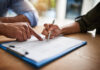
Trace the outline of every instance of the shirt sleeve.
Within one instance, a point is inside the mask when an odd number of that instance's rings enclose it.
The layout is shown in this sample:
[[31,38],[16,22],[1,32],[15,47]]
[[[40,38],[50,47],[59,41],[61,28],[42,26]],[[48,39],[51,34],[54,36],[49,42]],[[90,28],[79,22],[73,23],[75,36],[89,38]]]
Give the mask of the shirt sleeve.
[[13,11],[19,15],[22,14],[27,17],[27,18],[30,22],[32,27],[37,25],[38,20],[38,16],[37,12],[34,7],[30,4],[28,0],[11,0],[11,3],[10,7]]
[[77,18],[76,17],[76,22],[78,22],[79,23],[81,32],[88,32],[86,31],[92,30],[96,28],[100,28],[100,1],[95,7],[86,14]]

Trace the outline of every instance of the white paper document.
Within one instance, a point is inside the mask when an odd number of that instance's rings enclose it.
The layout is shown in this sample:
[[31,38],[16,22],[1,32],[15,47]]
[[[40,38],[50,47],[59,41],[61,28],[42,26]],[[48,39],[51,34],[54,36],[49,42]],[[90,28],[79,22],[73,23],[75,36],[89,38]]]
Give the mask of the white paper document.
[[[30,37],[32,38],[24,42],[12,42],[3,44],[3,46],[4,46],[13,50],[13,51],[17,51],[16,52],[21,54],[28,58],[33,60],[37,62],[40,62],[41,61],[57,55],[58,55],[64,51],[72,47],[82,43],[84,41],[79,40],[66,37],[60,36],[62,37],[59,37],[52,39],[48,41],[47,40],[41,41],[40,41],[33,37]],[[14,47],[9,47],[11,46],[16,46]]]

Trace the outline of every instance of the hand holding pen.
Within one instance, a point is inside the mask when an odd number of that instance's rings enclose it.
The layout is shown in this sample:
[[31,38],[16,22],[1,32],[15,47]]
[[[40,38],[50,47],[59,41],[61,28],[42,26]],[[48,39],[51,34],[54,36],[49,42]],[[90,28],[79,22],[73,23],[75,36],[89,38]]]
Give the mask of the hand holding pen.
[[47,40],[52,39],[60,35],[61,31],[59,27],[56,25],[54,25],[55,20],[53,20],[52,24],[44,24],[44,28],[45,27],[42,33],[44,36],[45,34],[45,37]]
[[[49,40],[52,33],[52,30],[49,30],[48,35],[48,39],[46,40]],[[55,23],[55,18],[52,23],[52,25]],[[52,26],[49,27],[50,29],[51,27]]]

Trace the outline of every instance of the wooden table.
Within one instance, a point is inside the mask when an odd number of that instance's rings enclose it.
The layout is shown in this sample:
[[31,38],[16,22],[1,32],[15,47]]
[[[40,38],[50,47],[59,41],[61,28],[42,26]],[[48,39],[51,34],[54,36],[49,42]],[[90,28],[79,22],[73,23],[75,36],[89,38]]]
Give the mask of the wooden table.
[[[78,33],[76,34],[66,35],[66,37],[70,37],[78,39],[87,41],[88,42],[87,45],[84,46],[74,51],[69,54],[62,57],[46,65],[39,69],[37,69],[33,67],[25,62],[14,56],[8,53],[1,49],[0,50],[0,70],[100,70],[100,35],[96,35],[95,37],[91,36],[93,35],[89,33],[86,34]],[[12,41],[15,39],[10,39],[3,36],[0,36],[0,42],[8,41]],[[35,28],[35,31],[36,29],[39,33],[40,29],[41,28]]]

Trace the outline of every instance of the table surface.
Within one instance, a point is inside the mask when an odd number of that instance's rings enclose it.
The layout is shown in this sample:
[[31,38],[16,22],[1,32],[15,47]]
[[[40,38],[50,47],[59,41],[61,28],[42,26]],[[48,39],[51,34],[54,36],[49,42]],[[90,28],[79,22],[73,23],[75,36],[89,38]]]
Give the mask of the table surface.
[[[78,34],[74,34],[66,35],[66,37],[69,37],[82,40],[87,41],[87,45],[84,46],[70,53],[69,54],[62,57],[42,67],[38,69],[37,69],[33,67],[29,64],[28,64],[20,59],[12,55],[1,49],[0,50],[0,70],[100,70],[100,35],[96,34],[98,35],[95,35],[95,37],[90,33],[76,33]],[[1,36],[0,37],[0,42],[11,41],[15,40],[16,39],[5,38],[7,37]],[[41,29],[40,27],[36,27],[34,30],[37,32],[42,32],[40,31]]]

